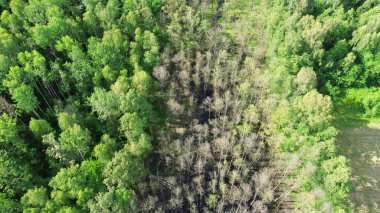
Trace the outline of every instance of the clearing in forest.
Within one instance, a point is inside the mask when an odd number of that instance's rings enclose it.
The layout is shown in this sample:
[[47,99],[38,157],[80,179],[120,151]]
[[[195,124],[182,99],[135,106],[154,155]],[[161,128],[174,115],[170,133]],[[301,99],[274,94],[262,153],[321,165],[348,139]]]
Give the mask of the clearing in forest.
[[337,139],[337,145],[340,154],[346,156],[349,160],[350,167],[352,168],[352,188],[349,199],[350,209],[354,212],[380,212],[380,121],[368,121],[356,119],[339,118],[337,125],[339,132]]

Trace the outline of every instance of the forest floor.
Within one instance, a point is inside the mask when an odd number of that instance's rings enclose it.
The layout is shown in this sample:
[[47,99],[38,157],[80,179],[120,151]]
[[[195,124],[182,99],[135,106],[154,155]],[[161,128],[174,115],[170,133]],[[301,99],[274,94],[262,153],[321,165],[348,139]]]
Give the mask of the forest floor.
[[339,131],[337,139],[337,145],[339,153],[349,159],[349,164],[352,170],[352,187],[349,199],[349,207],[354,212],[380,212],[380,119],[363,119],[360,115],[360,113],[353,110],[349,110],[336,117],[334,124]]

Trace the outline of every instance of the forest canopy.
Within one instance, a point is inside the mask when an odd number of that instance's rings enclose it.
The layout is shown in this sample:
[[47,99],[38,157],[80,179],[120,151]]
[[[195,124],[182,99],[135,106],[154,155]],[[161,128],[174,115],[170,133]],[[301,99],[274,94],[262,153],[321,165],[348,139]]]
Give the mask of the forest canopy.
[[0,212],[272,212],[285,211],[314,212],[348,212],[347,198],[350,188],[351,171],[346,158],[338,155],[335,143],[337,131],[331,124],[335,103],[352,97],[367,117],[380,116],[380,6],[376,0],[353,1],[237,0],[214,1],[156,0],[0,0]]

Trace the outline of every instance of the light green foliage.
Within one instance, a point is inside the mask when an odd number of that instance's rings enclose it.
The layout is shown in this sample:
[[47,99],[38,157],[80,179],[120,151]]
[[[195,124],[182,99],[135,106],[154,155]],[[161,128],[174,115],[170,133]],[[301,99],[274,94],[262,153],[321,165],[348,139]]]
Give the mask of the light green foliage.
[[82,51],[79,47],[74,46],[68,55],[72,61],[71,63],[66,61],[65,66],[65,67],[70,70],[71,74],[75,81],[77,89],[84,92],[89,92],[89,88],[91,88],[92,84],[92,80],[94,73],[94,68],[92,67],[88,58]]
[[17,123],[15,118],[8,114],[4,113],[5,114],[0,115],[0,144],[3,143],[16,146],[16,147],[20,148],[24,148],[25,144],[23,140],[18,136],[19,130]]
[[47,76],[45,64],[45,59],[40,53],[35,50],[31,51],[33,52],[22,52],[18,54],[18,57],[19,61],[22,65],[25,72],[29,73],[33,76],[37,76],[47,80]]
[[296,81],[295,82],[297,86],[297,92],[300,94],[305,94],[312,89],[314,89],[317,85],[317,78],[315,72],[311,69],[313,68],[307,68],[303,67],[298,73],[294,81]]
[[10,69],[11,63],[8,57],[2,54],[0,54],[0,78],[3,79],[4,79],[5,76],[8,71],[9,67]]
[[91,213],[95,213],[99,212],[110,213],[116,212],[117,213],[122,213],[131,212],[131,207],[133,191],[123,188],[122,188],[115,189],[111,189],[110,191],[99,193],[95,199],[90,201],[88,204]]
[[217,201],[218,203],[217,196],[215,194],[211,194],[207,197],[206,202],[207,206],[212,209],[216,207]]
[[149,123],[148,122],[147,118],[139,116],[137,113],[125,113],[120,119],[120,125],[121,129],[124,133],[127,138],[133,140],[137,138],[142,134],[144,133],[147,128]]
[[114,187],[119,188],[135,188],[140,181],[142,179],[146,176],[147,172],[143,165],[144,165],[144,158],[134,156],[125,148],[120,151],[116,153],[112,160],[107,164],[103,172],[105,178],[103,182],[110,190]]
[[17,66],[12,66],[9,71],[5,78],[4,78],[2,82],[4,85],[6,87],[11,91],[19,86],[23,82],[27,82],[32,81],[32,79],[33,77],[28,73],[24,71],[24,70]]
[[32,87],[24,84],[23,84],[11,91],[12,95],[12,97],[16,102],[17,103],[16,106],[17,108],[28,113],[34,111],[38,104],[38,101],[35,95]]
[[332,103],[330,97],[319,94],[316,90],[312,90],[306,94],[301,98],[296,99],[294,104],[296,109],[301,114],[298,114],[299,118],[300,125],[305,125],[305,127],[312,131],[321,131],[327,127],[331,118]]
[[12,56],[17,53],[18,47],[16,38],[5,29],[1,27],[0,28],[0,53],[9,56],[7,55]]
[[78,48],[79,45],[77,41],[76,41],[72,38],[69,36],[64,36],[59,40],[58,40],[55,46],[55,47],[57,50],[58,51],[66,51],[70,52],[73,51],[74,48]]
[[89,49],[88,53],[99,67],[105,66],[109,66],[113,70],[121,70],[126,65],[125,60],[128,50],[128,42],[122,34],[119,29],[114,28],[108,31],[105,31],[102,39],[90,38],[89,41]]
[[[69,26],[65,19],[64,11],[59,7],[55,5],[50,5],[42,9],[46,9],[46,13],[41,15],[40,20],[36,20],[37,24],[34,27],[30,28],[30,32],[36,44],[44,47],[50,45],[54,44],[59,38],[67,33],[69,29]],[[33,17],[39,17],[35,16]]]
[[143,94],[146,96],[150,95],[152,92],[154,88],[154,82],[151,76],[144,71],[139,71],[135,73],[132,78],[132,86],[138,91],[135,91]]
[[108,135],[103,135],[99,144],[94,147],[93,154],[99,161],[106,162],[112,159],[112,158],[114,154],[117,149],[117,145],[115,139],[112,138]]
[[21,203],[23,207],[24,211],[31,211],[29,212],[37,211],[35,212],[40,211],[44,208],[47,201],[48,200],[47,191],[45,188],[36,188],[32,189],[29,189],[24,195],[21,199]]
[[159,65],[160,64],[159,49],[159,45],[157,39],[154,34],[148,31],[145,31],[143,35],[143,50],[145,50],[144,54],[144,58],[143,62],[145,63],[146,68],[151,69],[155,66]]
[[94,92],[89,99],[90,104],[92,108],[92,111],[97,113],[100,120],[104,120],[116,118],[120,115],[119,107],[119,103],[118,99],[115,94],[111,91],[105,91],[107,90],[101,88],[95,87]]
[[38,138],[42,138],[42,136],[47,134],[53,131],[53,129],[49,123],[45,120],[41,119],[36,119],[32,118],[29,123],[29,127],[33,134]]
[[104,29],[109,29],[114,25],[117,23],[117,19],[120,15],[120,1],[118,0],[109,0],[106,5],[104,5],[100,2],[96,5],[95,9],[95,13],[100,21],[101,24]]
[[65,165],[73,164],[84,160],[90,151],[90,147],[89,147],[92,143],[90,133],[87,129],[82,129],[78,124],[74,124],[63,131],[60,135],[57,142],[55,138],[53,133],[43,136],[43,143],[48,146],[46,153],[50,156],[56,159],[61,163]]
[[[127,212],[131,210],[133,191],[146,173],[144,162],[153,149],[151,132],[155,124],[156,90],[154,79],[150,76],[152,68],[159,65],[161,40],[164,41],[164,35],[160,30],[159,17],[162,4],[162,0],[112,0],[108,1],[94,0],[75,1],[63,0],[20,0],[4,1],[0,0],[0,91],[4,100],[0,106],[0,194],[0,206],[0,212],[86,212],[90,211],[97,212]],[[124,174],[128,177],[123,189],[106,188],[103,184],[106,178],[111,183],[122,183]],[[103,176],[104,165],[115,163],[115,177]],[[15,105],[17,109],[12,115],[5,114],[3,107]],[[125,160],[123,154],[115,155],[123,147],[127,156]],[[88,204],[90,200],[99,200],[100,204],[96,203]],[[113,168],[107,167],[111,175]]]
[[91,143],[92,143],[90,133],[87,129],[82,129],[79,125],[75,124],[74,125],[64,130],[61,134],[58,140],[60,144],[61,154],[60,160],[63,161],[72,162],[77,161],[84,160],[86,156],[89,152]]
[[137,141],[132,141],[132,139],[128,145],[127,143],[127,146],[132,155],[137,156],[142,158],[146,158],[152,150],[153,148],[151,142],[152,142],[152,138],[148,135],[146,133],[142,133],[138,138]]
[[338,202],[347,198],[349,190],[351,172],[347,165],[348,163],[346,157],[340,156],[328,160],[323,162],[322,166],[322,170],[325,176],[323,181],[326,189],[332,198],[331,200],[334,202]]
[[337,110],[338,115],[342,116],[344,114],[348,115],[352,117],[357,117],[360,119],[376,118],[380,116],[380,88],[364,88],[358,89],[360,88],[347,89],[345,96],[338,100],[337,105]]
[[142,116],[148,118],[152,115],[153,107],[151,103],[148,100],[142,93],[138,92],[134,89],[130,89],[126,95],[122,97],[123,99],[121,100],[120,109],[124,112],[129,112],[133,113],[133,112],[137,113]]
[[78,117],[75,113],[61,112],[58,116],[58,123],[59,127],[63,130],[70,128],[68,127],[75,125],[73,124],[78,124]]
[[131,84],[130,79],[129,79],[124,76],[120,76],[117,80],[112,86],[111,84],[111,89],[118,98],[122,100],[123,93],[124,94],[125,94],[129,91]]
[[[379,33],[380,23],[377,21],[380,17],[380,7],[377,3],[373,8],[367,8],[363,7],[363,12],[359,16],[359,26],[353,33],[353,37],[350,43],[354,44],[354,49],[358,51],[369,50],[373,50],[379,52],[378,47],[380,44],[380,31]],[[366,1],[369,2],[371,1]]]
[[130,58],[130,62],[136,71],[138,71],[142,70],[140,65],[144,65],[142,67],[149,70],[153,68],[155,66],[159,65],[160,61],[159,54],[159,46],[156,38],[154,34],[149,31],[144,31],[144,32],[139,28],[137,28],[135,32],[135,41],[130,44],[131,45]]
[[[55,177],[49,182],[49,186],[53,189],[51,193],[52,202],[54,202],[57,210],[61,210],[73,204],[80,208],[87,209],[87,202],[96,195],[96,192],[102,189],[101,180],[102,182],[101,171],[104,165],[96,161],[85,161],[80,165],[76,164],[71,166],[67,168],[61,169]],[[74,203],[71,201],[75,201]]]

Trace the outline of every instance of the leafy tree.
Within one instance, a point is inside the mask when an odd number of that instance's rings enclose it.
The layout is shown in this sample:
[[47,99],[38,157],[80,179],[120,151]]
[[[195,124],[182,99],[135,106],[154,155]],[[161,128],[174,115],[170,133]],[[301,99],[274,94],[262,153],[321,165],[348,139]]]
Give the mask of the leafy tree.
[[90,132],[86,129],[83,130],[79,125],[75,124],[73,126],[68,128],[62,132],[58,140],[61,146],[61,148],[63,155],[62,159],[70,161],[84,160],[86,155],[89,151],[89,146],[92,144],[91,139]]
[[145,118],[140,116],[136,113],[125,113],[120,119],[120,128],[124,133],[124,134],[128,139],[133,140],[140,137],[140,135],[144,134],[148,127],[148,120]]
[[104,120],[111,119],[118,117],[120,115],[118,98],[115,95],[112,91],[107,92],[105,89],[100,88],[96,87],[94,91],[94,92],[89,99],[90,105],[92,108],[93,112],[97,113],[100,120]]
[[118,0],[109,0],[106,5],[104,5],[100,2],[96,5],[95,9],[95,13],[100,21],[101,24],[104,29],[109,29],[114,25],[117,23],[117,19],[120,15],[121,10],[120,9],[120,1]]
[[74,125],[74,124],[78,124],[78,119],[79,119],[76,113],[61,112],[58,116],[58,123],[59,127],[63,130],[65,130]]
[[77,162],[83,161],[86,157],[90,150],[90,146],[92,143],[90,133],[87,129],[82,129],[79,125],[75,124],[69,127],[62,132],[59,137],[57,142],[55,139],[53,134],[51,133],[43,137],[43,141],[48,147],[46,151],[48,155],[58,160],[65,165],[70,164]]
[[101,212],[108,213],[115,212],[119,213],[130,212],[132,211],[132,205],[133,201],[132,196],[133,196],[133,192],[134,191],[123,188],[120,188],[116,189],[111,189],[110,191],[99,193],[94,200],[91,200],[88,204],[91,213]]
[[12,95],[12,97],[16,102],[16,104],[17,108],[28,113],[33,111],[37,108],[38,102],[38,101],[35,95],[34,96],[33,88],[30,86],[23,84],[11,91]]
[[119,76],[119,77],[116,82],[112,85],[111,84],[111,89],[117,97],[121,100],[123,99],[123,95],[127,93],[129,90],[131,86],[131,84],[130,79],[124,76]]
[[33,188],[35,189],[30,189],[25,193],[21,199],[21,203],[23,207],[24,211],[29,212],[33,212],[40,211],[44,208],[47,201],[48,200],[47,191],[45,188]]
[[121,151],[117,152],[110,162],[106,166],[103,172],[105,178],[103,182],[109,188],[107,189],[112,189],[113,187],[120,188],[126,188],[128,189],[135,188],[142,178],[143,179],[146,175],[147,171],[144,167],[144,159],[140,157],[136,157],[131,154],[128,150],[124,148]]
[[325,175],[324,183],[325,189],[329,192],[333,202],[338,202],[342,201],[347,198],[349,190],[350,185],[350,177],[351,175],[350,170],[347,166],[347,160],[344,156],[340,156],[328,160],[323,162],[322,167],[323,171]]
[[17,124],[16,118],[8,114],[4,113],[5,114],[0,115],[0,142],[1,148],[5,146],[1,144],[3,144],[12,145],[21,149],[24,149],[26,146],[25,142],[19,136],[19,130],[20,130]]
[[0,212],[18,212],[20,211],[20,207],[19,203],[14,200],[9,198],[5,193],[0,193]]
[[0,53],[9,56],[14,56],[18,51],[20,49],[17,43],[17,39],[5,29],[1,27],[0,28]]
[[298,73],[295,79],[295,82],[297,86],[297,92],[300,94],[305,94],[309,91],[317,87],[317,78],[315,72],[310,68],[305,68],[303,67]]
[[142,70],[141,66],[148,70],[150,70],[155,66],[159,65],[160,61],[159,54],[159,46],[157,40],[157,39],[154,34],[149,31],[144,31],[144,32],[139,28],[137,28],[135,32],[135,42],[132,42],[131,45],[130,57],[130,61],[136,72]]
[[154,88],[154,82],[151,76],[145,72],[143,71],[139,71],[135,73],[132,78],[132,85],[137,91],[138,92],[143,94],[146,96],[147,96],[152,93],[152,92]]
[[77,91],[81,91],[85,95],[90,92],[90,88],[94,85],[92,80],[95,73],[95,68],[94,70],[90,62],[89,56],[83,52],[78,42],[68,36],[63,36],[58,42],[57,40],[56,46],[57,50],[61,52],[67,52],[68,56],[71,61],[65,61],[64,66],[69,72],[69,77],[75,81],[70,83],[75,85]]
[[57,6],[52,5],[47,8],[44,16],[44,20],[34,26],[34,27],[30,28],[30,32],[33,38],[37,45],[39,45],[43,47],[54,44],[56,40],[65,35],[69,30],[69,26],[65,19],[64,11]]
[[88,53],[99,67],[108,66],[113,70],[121,70],[126,64],[124,59],[128,51],[128,42],[122,34],[120,30],[116,28],[111,29],[111,30],[104,32],[103,38],[100,40],[93,37],[89,39],[89,49]]
[[17,153],[11,153],[4,150],[0,150],[0,191],[6,193],[10,197],[14,197],[20,195],[25,191],[32,186],[33,182],[33,174],[28,161]]
[[32,118],[29,123],[29,127],[31,131],[32,131],[36,138],[42,138],[42,136],[47,134],[53,131],[53,129],[49,123],[45,120],[41,119],[36,119]]
[[130,142],[127,146],[127,147],[131,153],[132,154],[135,156],[139,157],[144,158],[148,157],[153,148],[151,142],[152,142],[152,138],[148,135],[146,133],[142,133],[139,137],[137,141],[130,141]]
[[114,154],[117,150],[118,146],[116,143],[115,139],[111,138],[110,136],[105,134],[105,135],[102,136],[101,141],[99,144],[94,147],[93,154],[99,161],[106,162],[111,160]]
[[331,117],[330,113],[332,109],[332,103],[330,97],[319,94],[315,89],[305,94],[302,98],[298,98],[294,103],[297,110],[300,114],[297,116],[299,119],[300,125],[306,125],[305,127],[313,131],[320,131],[326,128],[330,121]]
[[71,207],[81,209],[87,209],[87,202],[95,196],[96,192],[102,189],[101,180],[102,182],[101,171],[104,165],[96,161],[85,161],[80,165],[72,165],[67,168],[61,169],[58,173],[49,183],[49,185],[52,189],[51,196],[52,200],[56,205],[57,209],[64,209],[67,207]]

